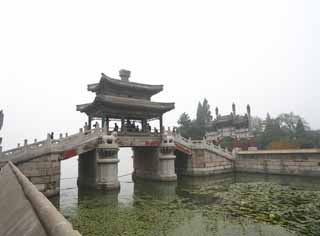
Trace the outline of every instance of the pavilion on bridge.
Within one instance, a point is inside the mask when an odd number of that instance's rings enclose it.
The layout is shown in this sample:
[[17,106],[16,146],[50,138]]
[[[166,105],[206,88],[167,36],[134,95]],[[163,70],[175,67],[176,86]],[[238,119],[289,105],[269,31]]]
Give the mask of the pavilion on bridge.
[[[111,132],[109,125],[110,121],[121,121],[121,127],[116,126],[111,129],[113,130],[125,133],[130,132],[151,132],[151,127],[148,122],[154,120],[159,120],[159,130],[161,134],[163,131],[163,114],[173,109],[174,109],[174,103],[168,103],[152,102],[151,97],[163,90],[163,85],[153,85],[137,83],[129,81],[130,71],[121,69],[119,73],[121,80],[111,78],[102,73],[99,83],[91,84],[88,85],[88,91],[95,92],[96,96],[92,103],[77,105],[77,110],[88,115],[88,126],[91,128],[93,120],[101,120],[101,125]],[[158,132],[158,128],[154,128],[154,132]],[[141,129],[137,124],[139,122]]]

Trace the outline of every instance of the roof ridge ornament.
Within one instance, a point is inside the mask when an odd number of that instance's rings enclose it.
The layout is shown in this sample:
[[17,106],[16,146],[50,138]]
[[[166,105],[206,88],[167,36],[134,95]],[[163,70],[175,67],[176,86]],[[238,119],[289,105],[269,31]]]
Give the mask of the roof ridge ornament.
[[129,82],[129,78],[131,74],[131,71],[123,69],[122,69],[120,70],[119,71],[119,75],[122,81]]

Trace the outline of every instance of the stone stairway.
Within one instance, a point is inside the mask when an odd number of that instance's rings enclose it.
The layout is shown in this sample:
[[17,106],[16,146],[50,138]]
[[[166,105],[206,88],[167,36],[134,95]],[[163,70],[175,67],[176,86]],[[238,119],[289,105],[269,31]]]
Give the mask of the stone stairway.
[[[180,134],[167,131],[168,135],[170,135],[174,137],[174,141],[176,144],[178,150],[186,153],[187,154],[191,155],[193,149],[204,149],[208,151],[219,155],[227,159],[232,160],[234,159],[234,157],[231,152],[230,152],[226,149],[224,149],[219,146],[213,144],[209,142],[205,139],[201,140],[195,140],[187,139],[181,136]],[[184,148],[180,148],[180,146],[182,147]]]

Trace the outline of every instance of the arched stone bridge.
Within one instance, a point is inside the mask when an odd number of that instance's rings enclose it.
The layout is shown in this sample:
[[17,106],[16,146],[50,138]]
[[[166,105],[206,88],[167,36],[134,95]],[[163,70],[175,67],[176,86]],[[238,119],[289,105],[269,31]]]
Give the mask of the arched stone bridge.
[[134,167],[133,177],[165,181],[175,181],[177,174],[186,175],[206,175],[214,173],[231,172],[233,167],[233,157],[231,153],[217,146],[210,144],[205,140],[196,141],[184,138],[178,134],[167,131],[162,135],[159,133],[113,133],[107,132],[103,127],[90,130],[86,130],[80,129],[79,132],[73,135],[60,135],[59,139],[51,139],[49,135],[47,139],[29,144],[27,140],[24,141],[24,145],[0,153],[0,168],[10,161],[16,164],[23,173],[43,192],[48,196],[59,193],[60,179],[60,161],[79,155],[79,171],[78,184],[80,185],[110,189],[119,187],[119,182],[117,176],[118,151],[120,147],[132,147],[133,151]]

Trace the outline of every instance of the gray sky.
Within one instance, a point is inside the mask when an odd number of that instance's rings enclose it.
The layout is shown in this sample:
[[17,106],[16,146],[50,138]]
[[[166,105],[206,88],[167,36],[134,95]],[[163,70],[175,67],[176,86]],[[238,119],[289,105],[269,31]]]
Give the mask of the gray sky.
[[251,105],[253,115],[264,117],[268,111],[273,117],[282,112],[294,112],[304,117],[314,129],[320,129],[319,94],[320,82],[319,78],[320,72],[320,1],[303,0],[233,1],[131,1],[32,1],[0,1],[0,109],[4,109],[5,121],[2,133],[5,149],[13,147],[24,139],[45,138],[47,131],[75,133],[86,120],[86,116],[76,111],[76,104],[91,102],[95,95],[86,90],[87,84],[99,81],[101,72],[118,79],[118,69],[129,69],[132,73],[131,81],[154,84],[164,84],[164,92],[155,96],[153,100],[168,102],[176,102],[176,109],[165,115],[165,125],[174,125],[181,113],[185,111],[194,118],[198,101],[206,97],[214,113],[214,107],[218,106],[221,113],[230,113],[232,101],[236,103],[238,113],[244,113],[247,102]]

